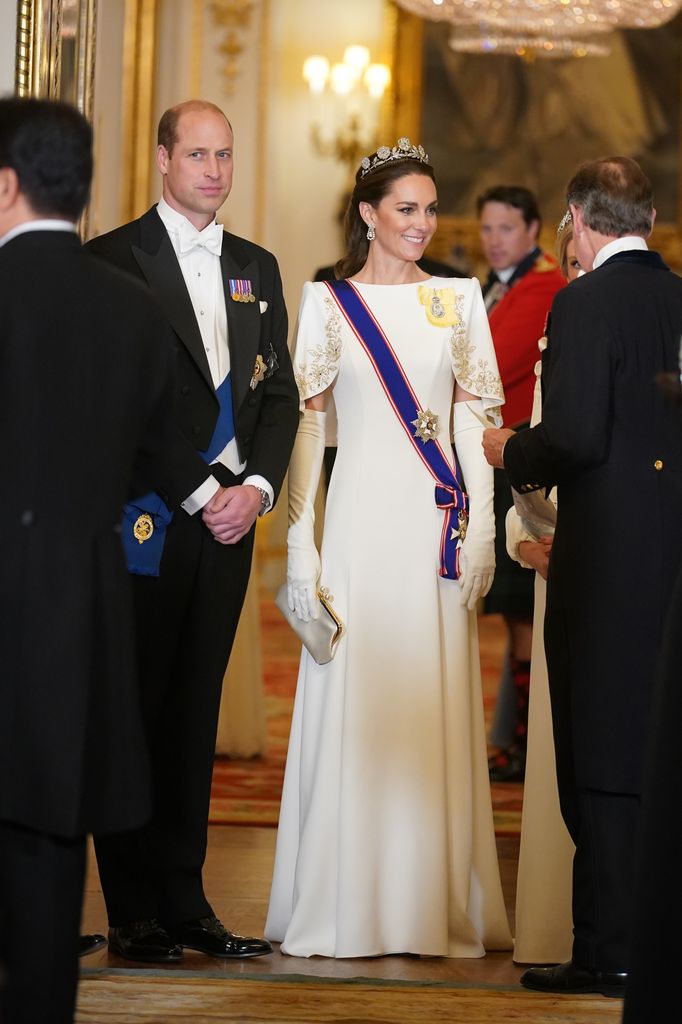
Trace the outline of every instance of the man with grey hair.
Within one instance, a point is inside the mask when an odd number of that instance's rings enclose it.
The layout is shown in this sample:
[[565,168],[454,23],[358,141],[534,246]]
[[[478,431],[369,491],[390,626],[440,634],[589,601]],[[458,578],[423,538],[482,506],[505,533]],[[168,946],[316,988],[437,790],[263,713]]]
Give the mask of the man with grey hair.
[[573,877],[573,960],[559,966],[527,969],[520,982],[528,988],[557,993],[593,992],[622,997],[629,967],[631,902],[645,749],[661,627],[682,552],[682,441],[678,416],[657,386],[658,375],[677,368],[682,327],[682,282],[646,244],[655,217],[649,180],[634,160],[612,156],[581,165],[568,187],[567,200],[572,214],[576,254],[583,268],[594,270],[560,291],[553,302],[543,363],[543,421],[528,431],[486,430],[483,443],[489,463],[505,468],[514,487],[521,493],[558,485],[558,518],[549,566],[545,631],[560,800],[564,819],[576,846]]

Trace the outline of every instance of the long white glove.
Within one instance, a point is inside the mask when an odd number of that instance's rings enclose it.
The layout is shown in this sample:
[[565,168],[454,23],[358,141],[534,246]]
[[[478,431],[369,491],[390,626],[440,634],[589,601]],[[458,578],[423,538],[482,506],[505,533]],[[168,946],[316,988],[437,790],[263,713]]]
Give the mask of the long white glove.
[[456,455],[463,474],[465,489],[469,497],[469,521],[466,535],[460,550],[460,571],[461,603],[471,610],[475,609],[479,600],[487,594],[493,582],[495,567],[495,522],[493,502],[493,470],[487,463],[483,453],[482,436],[486,421],[482,400],[454,403],[454,439]]
[[297,617],[305,621],[317,618],[319,613],[319,600],[317,596],[317,586],[321,569],[320,558],[314,542],[314,502],[319,482],[325,447],[326,413],[306,408],[301,417],[294,444],[288,472],[288,523],[287,596],[290,609],[296,613]]

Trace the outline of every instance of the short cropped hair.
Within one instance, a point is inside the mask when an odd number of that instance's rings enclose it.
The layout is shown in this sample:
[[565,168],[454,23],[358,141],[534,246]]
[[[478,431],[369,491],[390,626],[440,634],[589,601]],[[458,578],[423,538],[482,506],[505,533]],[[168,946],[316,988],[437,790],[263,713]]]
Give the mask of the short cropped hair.
[[535,220],[541,226],[541,219],[537,199],[533,192],[522,186],[510,185],[498,185],[490,188],[479,195],[476,202],[477,214],[480,215],[485,204],[489,202],[497,202],[510,206],[519,210],[526,225],[529,226]]
[[12,168],[17,176],[20,190],[36,214],[77,221],[87,203],[92,175],[92,131],[88,122],[76,108],[64,102],[46,99],[8,97],[0,99],[0,168]]
[[651,183],[637,162],[629,157],[613,156],[582,164],[567,186],[567,202],[581,209],[586,227],[611,238],[631,235],[646,237],[650,234],[653,224],[653,201]]
[[178,123],[183,113],[194,111],[211,111],[223,117],[232,132],[232,126],[221,108],[211,102],[202,100],[187,100],[168,109],[163,113],[159,122],[157,133],[157,145],[163,146],[170,157],[178,140]]

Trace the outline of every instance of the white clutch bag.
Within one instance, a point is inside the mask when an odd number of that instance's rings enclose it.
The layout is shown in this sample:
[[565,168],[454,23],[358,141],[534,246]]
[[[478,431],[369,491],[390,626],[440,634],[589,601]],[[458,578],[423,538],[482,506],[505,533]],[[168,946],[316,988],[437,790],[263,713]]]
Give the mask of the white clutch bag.
[[331,605],[331,596],[326,588],[321,588],[318,592],[320,603],[320,613],[318,617],[307,622],[300,619],[289,607],[287,599],[287,584],[283,583],[278,590],[275,599],[275,604],[315,661],[319,664],[326,664],[332,660],[345,629],[343,624]]

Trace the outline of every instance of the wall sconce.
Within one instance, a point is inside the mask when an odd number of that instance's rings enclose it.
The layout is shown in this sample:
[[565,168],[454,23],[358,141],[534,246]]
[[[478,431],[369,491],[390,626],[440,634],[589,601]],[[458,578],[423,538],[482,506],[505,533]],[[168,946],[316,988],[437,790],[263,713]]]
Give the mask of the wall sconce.
[[372,62],[369,48],[361,45],[351,45],[346,48],[341,62],[331,64],[327,57],[313,54],[304,61],[303,78],[308,83],[313,102],[311,138],[315,150],[322,156],[332,156],[345,165],[353,176],[362,156],[375,149],[381,100],[391,80],[391,71],[387,64]]

